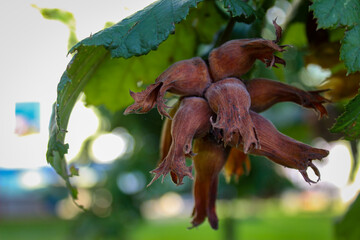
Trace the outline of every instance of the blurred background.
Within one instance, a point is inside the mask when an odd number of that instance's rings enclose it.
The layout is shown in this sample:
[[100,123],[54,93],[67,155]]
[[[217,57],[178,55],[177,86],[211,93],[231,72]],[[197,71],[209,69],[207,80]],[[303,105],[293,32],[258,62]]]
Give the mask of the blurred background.
[[[122,111],[112,112],[103,107],[85,107],[82,97],[76,104],[70,119],[66,141],[70,146],[67,159],[79,169],[80,176],[73,179],[79,190],[79,204],[89,210],[83,211],[75,205],[64,185],[63,181],[47,163],[45,157],[48,138],[48,126],[59,80],[72,56],[67,56],[68,42],[80,40],[102,29],[110,22],[115,23],[150,4],[152,0],[96,1],[70,1],[20,0],[0,2],[1,53],[0,125],[0,240],[31,239],[183,239],[231,239],[335,239],[334,227],[358,193],[360,186],[360,177],[357,173],[357,142],[342,141],[340,136],[328,133],[328,129],[342,110],[342,104],[328,104],[329,118],[318,121],[318,116],[313,112],[288,103],[279,104],[262,114],[272,121],[280,131],[298,140],[330,151],[329,156],[321,162],[315,162],[321,173],[321,181],[310,186],[305,182],[298,171],[277,166],[265,158],[251,156],[251,171],[237,181],[226,183],[224,177],[220,177],[217,210],[220,220],[220,229],[213,232],[206,222],[196,229],[189,230],[193,205],[192,182],[186,178],[185,184],[177,187],[166,177],[164,183],[157,181],[151,187],[145,188],[152,176],[149,171],[155,168],[159,154],[159,140],[163,120],[155,110],[145,115],[131,115],[124,117]],[[281,80],[304,89],[313,89],[332,77],[331,70],[318,59],[325,59],[322,52],[309,56],[314,43],[307,38],[304,23],[297,23],[291,16],[307,6],[300,1],[279,1],[266,12],[266,26],[261,33],[264,38],[272,39],[274,35],[271,22],[277,15],[279,24],[287,26],[283,42],[294,46],[284,56],[288,64],[286,70],[266,70],[262,63],[257,63],[251,75]],[[41,13],[42,8],[57,8],[73,14],[68,21],[49,21]],[[353,95],[354,88],[342,92],[345,96],[329,96],[341,103]],[[234,37],[238,37],[246,26],[239,24],[234,28]],[[333,58],[338,59],[338,47],[335,42],[326,51],[333,50]]]

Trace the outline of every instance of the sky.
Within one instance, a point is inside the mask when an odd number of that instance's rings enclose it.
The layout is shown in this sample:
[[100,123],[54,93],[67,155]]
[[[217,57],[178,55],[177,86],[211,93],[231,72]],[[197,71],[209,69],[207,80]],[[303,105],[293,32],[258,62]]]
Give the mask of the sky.
[[[37,9],[31,6],[34,4],[41,8],[57,8],[72,12],[76,20],[77,38],[81,40],[101,30],[107,21],[118,22],[123,18],[148,5],[154,0],[105,0],[101,1],[89,0],[51,0],[18,0],[14,1],[0,1],[0,28],[2,32],[0,40],[1,53],[0,58],[0,113],[0,167],[11,168],[34,168],[47,165],[45,157],[48,138],[48,126],[51,113],[51,107],[56,98],[56,89],[61,76],[71,58],[67,53],[67,43],[69,35],[69,30],[65,25],[57,21],[47,20],[43,18]],[[35,102],[40,103],[40,133],[18,137],[15,133],[16,122],[15,113],[16,103]],[[79,143],[97,129],[97,121],[91,109],[78,109],[79,114],[74,114],[70,120],[73,136],[81,136],[76,139],[71,150],[77,152]],[[91,119],[89,126],[83,124],[84,116]],[[78,108],[83,107],[79,104]]]

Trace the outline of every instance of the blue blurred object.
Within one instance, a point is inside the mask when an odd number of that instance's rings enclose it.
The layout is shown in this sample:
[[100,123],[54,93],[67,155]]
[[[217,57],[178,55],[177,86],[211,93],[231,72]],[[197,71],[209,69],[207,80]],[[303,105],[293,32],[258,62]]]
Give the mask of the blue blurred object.
[[14,218],[18,219],[51,216],[55,216],[55,206],[58,201],[66,197],[68,193],[66,188],[60,185],[61,182],[54,170],[49,167],[45,167],[37,169],[0,169],[0,219],[4,218],[5,219]]
[[21,103],[16,103],[15,109],[16,121],[16,126],[15,133],[21,136],[22,136],[34,133],[39,133],[40,131],[40,103],[38,102],[23,102]]

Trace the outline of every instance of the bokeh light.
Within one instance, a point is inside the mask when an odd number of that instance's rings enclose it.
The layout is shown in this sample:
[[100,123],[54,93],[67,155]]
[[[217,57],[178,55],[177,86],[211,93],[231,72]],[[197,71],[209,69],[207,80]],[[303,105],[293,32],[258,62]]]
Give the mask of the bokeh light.
[[79,167],[79,176],[73,177],[74,184],[79,187],[84,188],[90,188],[96,185],[100,179],[99,180],[99,175],[96,170],[88,166],[83,166],[85,167]]
[[95,192],[93,194],[94,198],[94,202],[92,206],[92,210],[94,213],[96,215],[100,217],[106,217],[110,215],[111,211],[111,206],[113,199],[112,195],[110,191],[104,188],[102,188],[95,190]]
[[[73,199],[69,196],[68,197],[57,202],[56,206],[55,207],[55,211],[58,217],[69,220],[74,218],[80,213],[83,211],[75,204]],[[92,196],[90,191],[88,190],[82,189],[78,189],[78,200],[76,201],[78,205],[82,206],[86,209],[87,209],[91,206],[92,200]]]
[[277,22],[280,26],[281,25],[285,22],[286,16],[286,14],[284,10],[279,7],[275,6],[268,10],[266,14],[266,18],[269,23],[273,23],[272,22],[275,18]]
[[21,173],[19,178],[20,180],[20,184],[23,188],[31,190],[31,189],[35,189],[40,188],[45,186],[45,180],[43,176],[40,171],[32,170],[28,170],[30,171],[25,171],[22,173]]
[[183,198],[178,193],[172,192],[168,192],[162,196],[158,199],[149,200],[145,202],[144,203],[141,207],[141,209],[143,216],[149,219],[155,219],[172,218],[178,216],[179,216],[184,213],[185,205]]
[[82,101],[78,101],[75,105],[69,120],[68,129],[67,127],[66,143],[68,143],[70,147],[66,156],[70,160],[76,157],[76,156],[80,151],[84,140],[91,136],[95,134],[99,126],[99,120],[92,108],[85,107]]
[[334,185],[339,188],[345,187],[348,183],[350,173],[351,169],[351,159],[352,161],[350,146],[349,142],[343,141],[338,141],[331,144],[330,152],[327,158],[326,165],[321,169],[322,176],[322,180],[328,182],[332,183]]
[[117,179],[117,185],[121,191],[127,194],[133,194],[138,192],[144,189],[146,183],[145,176],[140,172],[131,172],[129,173],[124,173],[119,175]]
[[306,85],[310,87],[313,87],[321,85],[327,78],[331,76],[331,70],[322,68],[320,65],[314,64],[308,64],[307,66],[300,71],[300,77],[302,82]]
[[120,136],[112,133],[106,133],[108,134],[103,134],[97,137],[92,144],[92,152],[94,159],[97,163],[102,163],[104,164],[113,162],[116,159],[120,157],[125,153],[126,149],[126,143],[124,139]]

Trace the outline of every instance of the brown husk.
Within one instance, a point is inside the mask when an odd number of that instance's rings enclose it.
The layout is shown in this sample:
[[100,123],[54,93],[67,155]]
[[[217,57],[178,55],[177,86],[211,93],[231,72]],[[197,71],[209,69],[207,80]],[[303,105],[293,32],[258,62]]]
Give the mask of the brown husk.
[[[327,150],[315,148],[295,140],[279,132],[272,123],[260,115],[250,110],[250,114],[254,124],[257,129],[258,136],[261,145],[259,149],[251,149],[250,154],[265,156],[276,163],[291,168],[298,169],[303,176],[306,182],[311,183],[315,183],[320,180],[320,172],[312,162],[314,159],[320,160],[327,156],[329,152]],[[309,178],[306,171],[308,167],[312,168],[314,172],[318,177],[317,181],[314,181]]]
[[194,137],[199,137],[203,136],[209,132],[211,125],[209,120],[213,113],[209,107],[205,99],[198,97],[189,97],[182,100],[180,106],[175,115],[171,125],[171,133],[172,139],[168,154],[155,170],[152,171],[155,175],[149,185],[150,185],[163,174],[163,178],[171,171],[177,176],[172,178],[178,186],[182,184],[182,180],[186,175],[192,179],[192,166],[186,166],[186,156],[192,155],[192,141]]
[[167,106],[165,105],[164,98],[165,93],[168,92],[183,96],[202,96],[206,88],[210,85],[211,81],[207,65],[199,56],[194,58],[177,62],[172,65],[157,78],[155,83],[148,86],[144,91],[136,93],[130,91],[131,96],[135,99],[135,103],[131,105],[125,110],[124,114],[137,113],[146,113],[152,109],[157,103],[157,108],[160,114],[169,118],[171,118],[169,114],[166,111]]
[[295,87],[276,81],[265,79],[257,78],[259,79],[253,79],[247,82],[246,83],[246,87],[250,95],[251,99],[251,110],[257,112],[261,112],[269,108],[275,104],[281,102],[290,101],[298,104],[302,106],[307,108],[311,108],[318,112],[321,117],[325,116],[327,115],[327,111],[323,104],[330,102],[330,101],[319,94],[327,90],[313,91],[304,91]]
[[232,147],[230,151],[228,158],[224,167],[224,172],[226,180],[229,184],[230,181],[232,176],[235,176],[235,181],[238,182],[239,177],[245,174],[247,175],[249,172],[251,168],[250,160],[248,155],[243,152],[242,150],[236,148],[236,147]]
[[204,222],[205,218],[207,218],[212,228],[217,230],[218,226],[218,220],[215,208],[215,204],[217,196],[218,176],[226,161],[229,149],[225,149],[222,145],[216,142],[210,135],[194,141],[194,151],[196,154],[193,158],[195,170],[195,180],[193,190],[194,192],[195,204],[193,212],[193,217],[192,224],[194,228]]
[[225,145],[234,140],[233,137],[235,133],[242,137],[243,141],[244,152],[247,153],[250,149],[259,147],[259,142],[256,133],[256,129],[249,114],[249,110],[251,103],[250,96],[247,91],[245,85],[239,80],[235,78],[228,78],[214,83],[206,90],[205,96],[211,108],[217,115],[215,123],[211,118],[211,122],[214,129],[220,131]]

